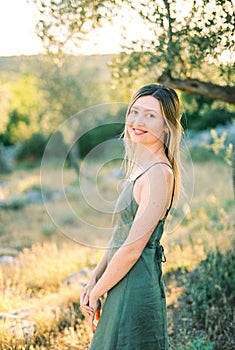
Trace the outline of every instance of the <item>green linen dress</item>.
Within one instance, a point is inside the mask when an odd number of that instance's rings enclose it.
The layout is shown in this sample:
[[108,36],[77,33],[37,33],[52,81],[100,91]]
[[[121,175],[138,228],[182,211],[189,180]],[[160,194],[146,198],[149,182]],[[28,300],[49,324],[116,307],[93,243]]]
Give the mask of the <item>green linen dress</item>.
[[[90,350],[165,350],[169,349],[167,330],[166,305],[165,293],[162,278],[162,262],[166,262],[163,248],[160,242],[163,232],[165,220],[172,204],[172,199],[170,206],[163,219],[159,221],[140,257],[135,264],[119,283],[118,283],[107,293],[107,297],[103,307],[101,317],[98,324],[90,346]],[[109,261],[128,236],[129,231],[135,216],[138,206],[133,196],[133,187],[135,182],[143,173],[133,181],[127,181],[117,203],[115,212],[114,227],[110,248]]]

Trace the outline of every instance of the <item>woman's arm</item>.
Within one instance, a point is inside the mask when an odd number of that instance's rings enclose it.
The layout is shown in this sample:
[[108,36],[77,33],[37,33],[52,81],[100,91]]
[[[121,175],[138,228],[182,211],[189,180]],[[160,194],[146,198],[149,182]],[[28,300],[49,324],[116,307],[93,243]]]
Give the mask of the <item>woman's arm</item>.
[[92,272],[90,279],[83,289],[80,296],[80,305],[87,305],[88,303],[90,291],[91,291],[97,282],[104,272],[107,266],[108,257],[109,251],[107,248],[103,256],[95,268]]
[[128,236],[125,242],[115,253],[105,271],[90,293],[89,300],[89,305],[94,311],[97,305],[97,299],[114,286],[127,274],[139,258],[151,235],[158,222],[164,214],[170,201],[173,179],[173,174],[169,170],[162,167],[154,167],[140,178],[139,187],[139,204],[137,212]]
[[104,254],[99,262],[93,271],[92,270],[91,280],[95,282],[96,283],[102,275],[104,272],[107,266],[109,252],[109,248],[107,248]]

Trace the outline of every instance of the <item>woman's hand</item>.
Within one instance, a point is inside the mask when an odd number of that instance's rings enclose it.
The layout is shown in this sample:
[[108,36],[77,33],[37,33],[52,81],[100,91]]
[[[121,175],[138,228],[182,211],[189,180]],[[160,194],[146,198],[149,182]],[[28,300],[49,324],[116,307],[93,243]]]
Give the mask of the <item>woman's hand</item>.
[[97,321],[100,319],[100,315],[101,303],[100,299],[96,300],[91,300],[89,296],[91,291],[95,285],[96,282],[94,280],[90,280],[84,287],[81,293],[80,298],[80,308],[82,312],[89,324],[94,334],[96,327],[95,321]]
[[85,305],[88,305],[89,297],[89,295],[94,286],[95,286],[96,282],[95,280],[90,280],[84,287],[82,290],[80,297],[80,305],[81,307]]
[[84,315],[93,333],[95,332],[97,324],[97,322],[100,318],[101,303],[100,299],[96,300],[89,300],[88,305],[81,305],[80,308]]
[[100,299],[95,299],[97,300],[91,299],[89,299],[89,310],[90,314],[88,322],[90,327],[92,331],[94,334],[97,326],[97,322],[100,318],[101,303]]
[[89,319],[92,313],[92,311],[90,307],[89,306],[89,295],[91,291],[95,284],[95,282],[94,280],[90,280],[84,287],[81,292],[80,297],[80,308],[87,321],[89,322]]

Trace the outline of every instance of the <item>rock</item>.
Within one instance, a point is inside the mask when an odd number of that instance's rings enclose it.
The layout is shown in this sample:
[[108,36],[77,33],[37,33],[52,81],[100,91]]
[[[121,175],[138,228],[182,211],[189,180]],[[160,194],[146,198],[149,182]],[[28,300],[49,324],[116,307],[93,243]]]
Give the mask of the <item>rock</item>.
[[10,173],[12,169],[11,169],[6,160],[3,154],[3,146],[1,146],[0,149],[0,172],[1,174],[5,174]]
[[18,320],[13,321],[15,322],[10,322],[8,321],[6,325],[11,334],[16,338],[20,339],[23,338],[31,338],[34,334],[36,330],[36,322],[34,321]]
[[4,321],[11,318],[15,318],[14,315],[9,314],[11,313],[1,312],[0,315],[0,320],[4,320]]
[[107,175],[104,179],[104,183],[108,184],[118,179],[119,179],[119,180],[124,178],[125,176],[125,174],[123,170],[119,168],[114,168],[111,172],[111,173]]
[[54,201],[60,200],[64,198],[64,192],[57,190],[53,192],[51,196],[51,200]]
[[[59,320],[60,314],[63,309],[63,305],[55,303],[60,300],[60,292],[53,295],[53,304],[51,304],[51,295],[45,297],[44,301],[41,305],[41,307],[31,307],[19,309],[11,312],[4,312],[0,313],[1,327],[4,327],[14,338],[19,339],[25,339],[30,338],[34,335],[37,330],[37,323],[33,320],[33,316],[40,312],[43,313],[48,314],[48,312],[54,314],[55,320]],[[77,271],[69,275],[64,282],[63,285],[70,286],[80,285],[83,286],[86,282],[88,278],[91,271],[87,266],[86,268]]]
[[3,255],[5,256],[0,256],[0,265],[7,265],[16,261],[16,258],[11,256],[9,256]]
[[117,178],[122,179],[124,176],[125,178],[125,172],[120,168],[114,168],[112,171],[112,175]]
[[26,318],[30,317],[33,313],[37,311],[37,308],[35,307],[29,307],[27,308],[19,309],[12,312],[11,314],[18,318]]
[[79,270],[69,275],[63,283],[63,285],[67,285],[70,286],[75,284],[78,285],[84,286],[88,279],[91,272],[91,271],[87,266],[86,268]]
[[27,320],[27,318],[31,316],[33,312],[35,312],[36,308],[24,308],[26,309],[17,310],[12,312],[6,313],[0,313],[0,320],[4,321],[4,325],[7,331],[8,331],[16,338],[28,338],[32,337],[36,330],[36,322],[31,320]]
[[2,144],[2,151],[3,157],[11,169],[13,168],[14,162],[16,158],[16,156],[21,146],[21,144],[19,143],[16,144],[11,146],[3,146]]
[[0,265],[6,265],[12,263],[16,261],[16,257],[18,256],[19,252],[17,249],[11,248],[0,248]]
[[29,204],[36,204],[40,203],[39,204],[43,203],[43,201],[42,194],[40,190],[32,189],[25,192],[25,199],[28,205]]
[[11,319],[25,319],[31,316],[37,309],[34,307],[28,307],[30,308],[25,308],[17,310],[10,312],[1,312],[0,315],[0,320],[4,320],[5,321]]

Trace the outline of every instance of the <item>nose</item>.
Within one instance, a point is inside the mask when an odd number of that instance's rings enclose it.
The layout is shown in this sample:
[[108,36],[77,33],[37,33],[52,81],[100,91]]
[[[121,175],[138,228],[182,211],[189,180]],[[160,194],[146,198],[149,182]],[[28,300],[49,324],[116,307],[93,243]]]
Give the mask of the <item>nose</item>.
[[144,118],[142,114],[143,113],[138,113],[135,118],[133,122],[133,125],[136,126],[144,125]]

